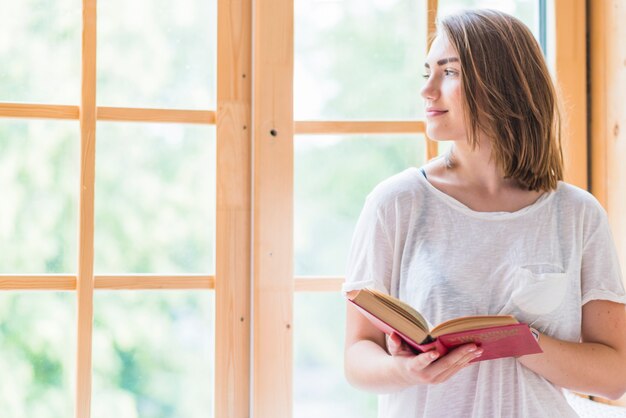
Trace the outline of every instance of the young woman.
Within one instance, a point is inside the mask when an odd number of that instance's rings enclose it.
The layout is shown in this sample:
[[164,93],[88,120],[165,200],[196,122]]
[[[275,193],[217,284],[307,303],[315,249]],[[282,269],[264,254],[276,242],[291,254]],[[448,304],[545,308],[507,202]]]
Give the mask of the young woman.
[[395,335],[388,339],[348,303],[345,355],[345,375],[354,386],[382,394],[379,404],[380,417],[576,417],[560,388],[616,399],[626,391],[626,300],[620,269],[605,212],[592,195],[563,181],[560,123],[555,91],[539,46],[526,26],[513,17],[496,11],[474,10],[442,19],[425,64],[426,84],[420,93],[425,101],[428,137],[453,142],[450,152],[418,169],[409,169],[381,183],[368,197],[355,231],[344,292],[370,286],[409,302],[433,324],[464,315],[509,314],[539,331],[540,354],[470,363],[482,353],[473,343],[462,346],[439,358],[428,353],[414,355]]

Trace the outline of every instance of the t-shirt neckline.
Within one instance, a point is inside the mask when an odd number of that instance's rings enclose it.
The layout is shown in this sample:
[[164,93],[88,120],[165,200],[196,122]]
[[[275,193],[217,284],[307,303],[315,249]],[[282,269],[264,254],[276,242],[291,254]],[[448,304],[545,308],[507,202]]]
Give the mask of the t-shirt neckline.
[[[430,183],[430,181],[421,173],[420,169],[413,166],[410,170],[418,178],[421,183],[425,185],[427,190],[432,194],[454,209],[469,216],[484,219],[491,219],[495,220],[515,218],[536,210],[542,206],[555,194],[555,190],[545,192],[534,202],[527,206],[513,212],[500,211],[494,212],[489,212],[475,211],[451,196],[443,192]],[[561,183],[558,183],[557,190]]]

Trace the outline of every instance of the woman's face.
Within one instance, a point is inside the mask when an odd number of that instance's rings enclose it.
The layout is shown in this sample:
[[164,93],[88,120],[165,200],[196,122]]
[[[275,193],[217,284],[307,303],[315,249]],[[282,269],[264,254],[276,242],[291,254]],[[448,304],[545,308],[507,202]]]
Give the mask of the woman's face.
[[458,55],[446,37],[439,35],[434,40],[426,59],[425,68],[425,74],[426,82],[421,91],[421,95],[425,99],[426,131],[429,138],[436,140],[466,140],[466,125],[464,121],[461,67]]

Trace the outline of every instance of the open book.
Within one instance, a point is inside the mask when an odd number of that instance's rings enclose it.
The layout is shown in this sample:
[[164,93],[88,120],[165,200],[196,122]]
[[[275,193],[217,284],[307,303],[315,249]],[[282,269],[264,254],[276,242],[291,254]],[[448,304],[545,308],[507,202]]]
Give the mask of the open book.
[[479,361],[507,357],[514,357],[529,354],[541,353],[542,351],[527,324],[519,323],[513,316],[507,315],[473,316],[462,317],[449,320],[429,329],[427,322],[420,313],[410,306],[396,298],[373,289],[353,290],[347,294],[348,300],[379,329],[387,334],[396,333],[411,347],[418,352],[436,350],[440,355],[444,355],[451,349],[457,346],[472,342],[483,348],[483,355],[472,361]]

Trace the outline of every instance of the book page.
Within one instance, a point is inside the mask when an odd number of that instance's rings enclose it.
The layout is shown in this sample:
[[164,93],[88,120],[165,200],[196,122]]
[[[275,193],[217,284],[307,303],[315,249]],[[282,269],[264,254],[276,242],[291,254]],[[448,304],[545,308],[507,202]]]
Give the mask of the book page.
[[472,316],[456,318],[446,321],[433,328],[431,335],[435,338],[440,335],[457,332],[469,330],[485,328],[495,326],[502,326],[506,325],[517,324],[518,322],[512,315],[486,315],[484,316]]
[[423,316],[411,306],[404,302],[394,297],[373,289],[367,289],[387,306],[397,312],[426,332],[428,332],[429,328],[427,322]]

